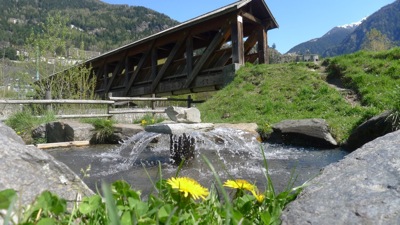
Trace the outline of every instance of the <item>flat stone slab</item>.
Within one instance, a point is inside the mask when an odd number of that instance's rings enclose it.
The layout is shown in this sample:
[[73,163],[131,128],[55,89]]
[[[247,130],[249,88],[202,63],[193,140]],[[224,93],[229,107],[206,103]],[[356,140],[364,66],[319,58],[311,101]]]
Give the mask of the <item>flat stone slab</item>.
[[221,127],[224,128],[229,128],[246,131],[251,133],[258,134],[257,130],[258,126],[256,123],[239,123],[235,124],[225,123],[217,123],[219,124],[214,124],[215,128]]
[[145,131],[154,133],[169,134],[180,134],[194,132],[206,132],[211,130],[214,129],[214,124],[210,123],[198,123],[194,124],[178,123],[159,123],[161,124],[150,125],[145,127]]
[[283,213],[281,217],[283,225],[295,224],[320,225],[343,224],[376,224],[385,225],[400,224],[400,131],[379,138],[367,144],[348,155],[342,161],[327,166],[320,175],[311,181],[308,187],[306,187],[296,200],[289,204]]

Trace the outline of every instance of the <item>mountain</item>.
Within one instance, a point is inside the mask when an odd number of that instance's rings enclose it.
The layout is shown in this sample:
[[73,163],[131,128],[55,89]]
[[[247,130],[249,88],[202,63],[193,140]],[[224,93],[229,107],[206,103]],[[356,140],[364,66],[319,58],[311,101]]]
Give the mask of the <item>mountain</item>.
[[362,45],[366,39],[367,33],[373,29],[377,30],[382,34],[386,36],[392,43],[392,44],[397,46],[400,45],[400,0],[397,0],[393,3],[385,6],[376,12],[371,15],[365,20],[349,35],[341,42],[341,44],[333,48],[327,50],[323,55],[326,56],[332,56],[346,54],[354,52],[361,50]]
[[69,44],[73,47],[79,47],[83,41],[87,50],[104,52],[145,37],[178,24],[178,22],[161,13],[143,7],[139,7],[124,5],[114,5],[105,3],[99,0],[61,0],[57,1],[51,0],[0,0],[1,9],[0,18],[0,51],[6,48],[5,52],[9,54],[10,48],[15,50],[23,46],[27,37],[34,31],[38,31],[41,23],[45,22],[48,15],[53,15],[57,12],[69,19],[68,24],[73,31],[74,35]]
[[306,54],[304,53],[318,54],[324,57],[334,56],[352,53],[361,50],[362,46],[366,39],[368,33],[373,29],[377,30],[391,41],[392,45],[399,46],[400,44],[400,0],[396,0],[396,1],[382,8],[363,20],[359,23],[336,27],[332,29],[320,38],[316,38],[298,45],[289,50],[287,53],[291,53]]
[[287,53],[307,54],[308,53],[323,55],[326,50],[330,48],[334,47],[342,42],[347,36],[353,32],[360,23],[354,23],[352,24],[335,27],[321,37],[317,38],[311,40],[300,44],[290,49]]

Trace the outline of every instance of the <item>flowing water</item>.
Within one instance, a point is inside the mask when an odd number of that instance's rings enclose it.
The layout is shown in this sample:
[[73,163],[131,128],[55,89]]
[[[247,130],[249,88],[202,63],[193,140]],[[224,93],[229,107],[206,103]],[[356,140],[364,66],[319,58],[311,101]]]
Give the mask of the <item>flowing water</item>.
[[[256,183],[261,191],[266,183],[263,150],[268,164],[268,171],[272,178],[275,188],[279,191],[284,189],[292,176],[297,177],[295,185],[301,184],[317,175],[322,168],[343,158],[347,153],[340,149],[323,150],[259,143],[253,135],[239,130],[223,128],[218,128],[208,132],[192,132],[188,134],[195,139],[195,158],[183,166],[179,176],[188,176],[195,179],[208,188],[214,181],[213,174],[202,157],[206,157],[211,163],[223,181],[230,178],[247,180]],[[97,145],[85,147],[77,147],[65,149],[53,149],[49,151],[55,158],[65,163],[75,172],[83,176],[82,170],[86,169],[90,165],[89,177],[82,178],[91,189],[95,190],[99,187],[102,180],[109,182],[122,179],[130,183],[133,188],[147,194],[153,191],[152,181],[159,179],[159,165],[161,165],[163,178],[168,178],[175,175],[178,167],[170,163],[170,135],[141,132],[120,145]]]

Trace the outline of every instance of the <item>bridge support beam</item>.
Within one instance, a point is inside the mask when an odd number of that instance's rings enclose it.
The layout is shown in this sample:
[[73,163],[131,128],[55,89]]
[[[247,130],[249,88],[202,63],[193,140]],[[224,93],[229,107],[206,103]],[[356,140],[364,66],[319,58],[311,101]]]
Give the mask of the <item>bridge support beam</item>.
[[258,34],[258,44],[257,49],[259,61],[259,64],[268,64],[269,62],[268,48],[267,37],[267,33],[266,29],[259,29]]
[[243,31],[243,17],[239,15],[237,15],[237,16],[233,21],[231,25],[232,33],[231,32],[232,52],[232,63],[236,63],[242,65],[243,65],[245,61],[244,58],[244,52]]

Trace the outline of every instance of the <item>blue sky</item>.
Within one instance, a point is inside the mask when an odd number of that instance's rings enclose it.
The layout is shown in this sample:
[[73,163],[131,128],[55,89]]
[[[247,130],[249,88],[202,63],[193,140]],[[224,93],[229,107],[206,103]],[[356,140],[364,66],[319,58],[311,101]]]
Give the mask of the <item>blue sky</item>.
[[[279,24],[279,28],[269,31],[268,35],[270,47],[274,42],[277,50],[285,54],[288,50],[296,45],[314,38],[320,37],[332,28],[336,26],[357,22],[370,15],[384,6],[394,2],[396,0],[338,0],[334,1],[318,0],[307,0],[303,1],[291,0],[265,0],[272,13]],[[114,4],[127,4],[133,6],[143,6],[165,14],[170,17],[180,22],[185,21],[237,1],[235,0],[203,0],[199,1],[191,0],[101,0],[107,3]]]

